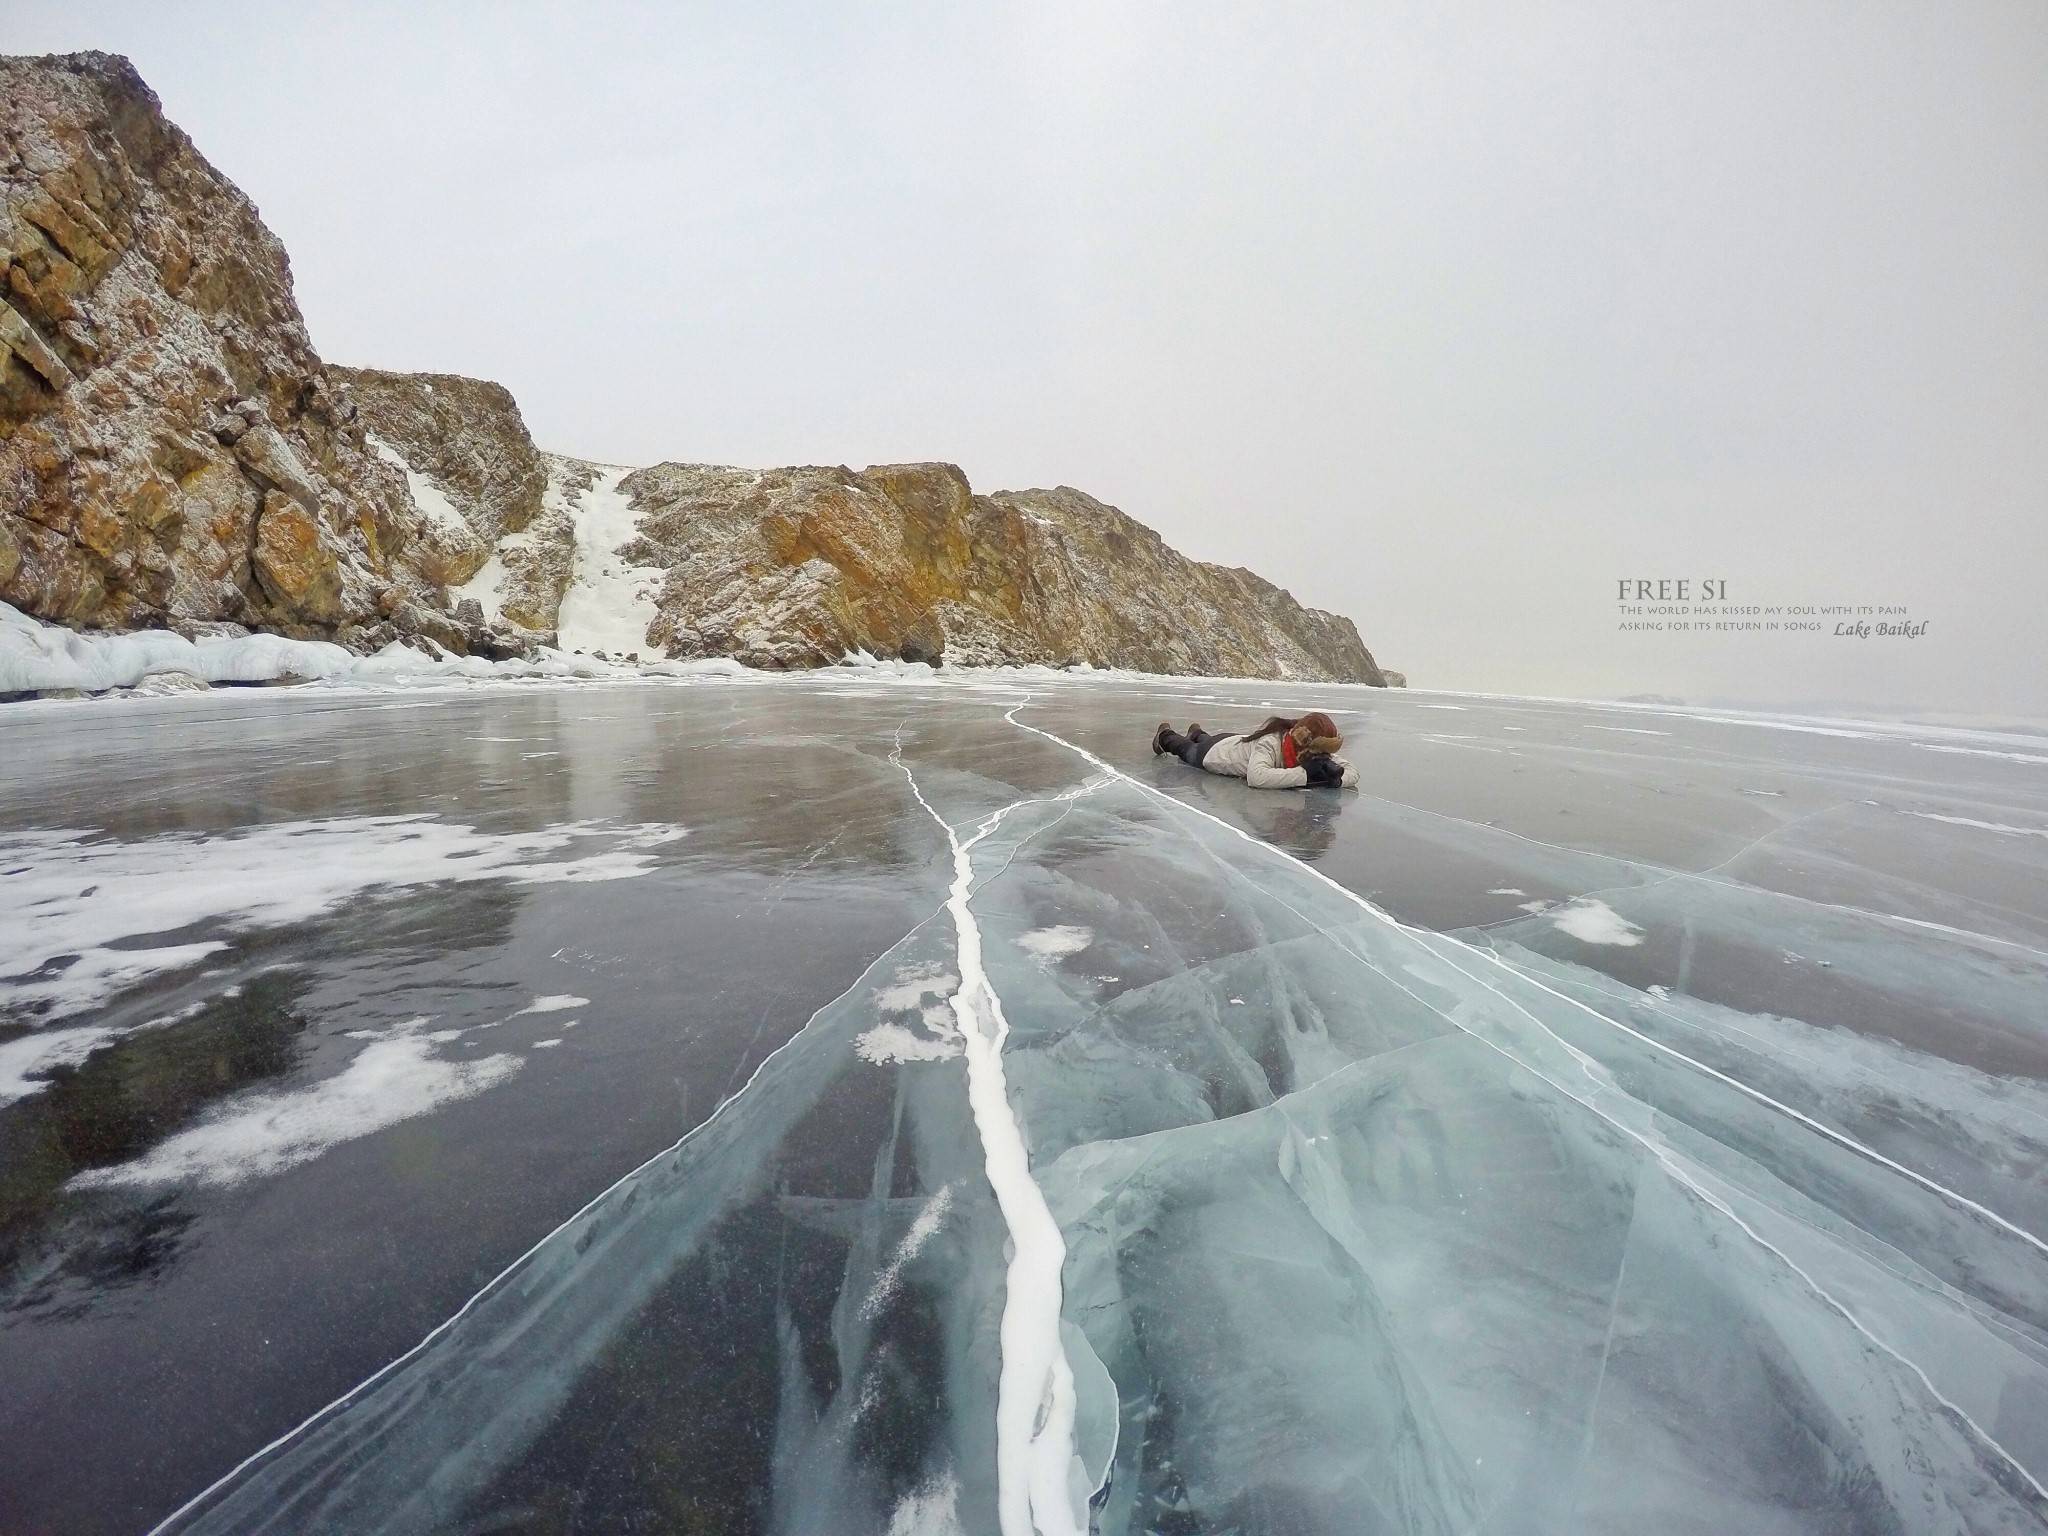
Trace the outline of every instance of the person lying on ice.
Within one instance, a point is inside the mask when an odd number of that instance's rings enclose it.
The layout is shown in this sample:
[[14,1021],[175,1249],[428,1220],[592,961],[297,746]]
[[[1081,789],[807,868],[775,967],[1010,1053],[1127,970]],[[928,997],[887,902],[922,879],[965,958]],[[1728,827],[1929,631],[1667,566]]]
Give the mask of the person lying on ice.
[[1356,766],[1335,755],[1343,740],[1330,716],[1315,711],[1293,720],[1273,715],[1253,732],[1236,735],[1211,734],[1192,724],[1184,736],[1163,722],[1155,733],[1152,744],[1155,755],[1174,754],[1190,765],[1217,774],[1244,778],[1252,788],[1355,787],[1360,780]]

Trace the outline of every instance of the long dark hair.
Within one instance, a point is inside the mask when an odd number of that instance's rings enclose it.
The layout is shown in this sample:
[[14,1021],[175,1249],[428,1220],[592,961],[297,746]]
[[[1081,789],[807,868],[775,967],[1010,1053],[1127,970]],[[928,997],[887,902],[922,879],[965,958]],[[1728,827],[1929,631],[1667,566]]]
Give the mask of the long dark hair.
[[1244,740],[1256,740],[1271,735],[1288,731],[1298,723],[1297,719],[1276,716],[1271,716],[1257,729],[1245,735]]

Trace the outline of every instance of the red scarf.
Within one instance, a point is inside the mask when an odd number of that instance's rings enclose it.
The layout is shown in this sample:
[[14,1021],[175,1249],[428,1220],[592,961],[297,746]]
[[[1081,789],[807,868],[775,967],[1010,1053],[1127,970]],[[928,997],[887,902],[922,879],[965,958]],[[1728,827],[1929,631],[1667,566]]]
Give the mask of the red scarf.
[[1299,766],[1297,755],[1297,746],[1293,736],[1284,733],[1281,738],[1281,754],[1283,766],[1290,769]]

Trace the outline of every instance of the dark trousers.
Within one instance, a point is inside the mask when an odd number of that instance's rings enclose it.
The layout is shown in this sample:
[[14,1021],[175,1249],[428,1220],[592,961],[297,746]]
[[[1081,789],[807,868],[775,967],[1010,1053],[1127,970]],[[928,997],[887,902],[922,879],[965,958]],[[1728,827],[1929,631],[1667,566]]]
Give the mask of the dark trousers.
[[1160,739],[1166,750],[1179,758],[1190,766],[1201,767],[1207,752],[1214,743],[1225,738],[1223,733],[1215,733],[1199,730],[1192,736],[1186,736],[1170,729],[1163,733]]

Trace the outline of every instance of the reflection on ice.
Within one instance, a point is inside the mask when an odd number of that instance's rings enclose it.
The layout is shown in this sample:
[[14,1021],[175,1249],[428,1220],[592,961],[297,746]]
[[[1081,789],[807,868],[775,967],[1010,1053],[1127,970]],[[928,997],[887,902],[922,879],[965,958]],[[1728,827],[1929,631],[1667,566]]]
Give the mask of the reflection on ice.
[[592,1202],[409,1355],[197,1500],[171,1527],[188,1532],[627,1530],[1142,1532],[2030,1531],[2048,1524],[2048,1099],[2029,1083],[1882,1038],[1632,983],[1593,964],[1712,966],[1712,944],[1772,941],[1830,961],[1835,996],[1939,993],[1986,1041],[2042,992],[2037,960],[1929,934],[1913,939],[1810,897],[1649,875],[1617,858],[1600,896],[1464,938],[1407,927],[1293,857],[1081,755],[1023,711],[1006,771],[1036,787],[1023,797],[905,731],[899,752],[928,856],[952,868],[950,899],[765,1063],[707,1124]]

